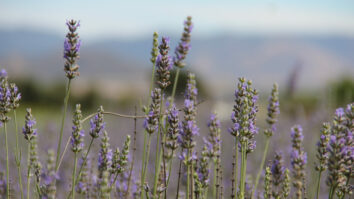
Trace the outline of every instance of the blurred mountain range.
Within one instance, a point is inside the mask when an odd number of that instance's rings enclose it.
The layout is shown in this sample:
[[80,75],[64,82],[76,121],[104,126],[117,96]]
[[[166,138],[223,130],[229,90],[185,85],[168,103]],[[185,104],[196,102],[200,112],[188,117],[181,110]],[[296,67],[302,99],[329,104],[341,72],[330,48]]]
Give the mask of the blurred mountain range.
[[[192,48],[187,60],[188,65],[186,69],[197,73],[211,89],[221,96],[225,91],[233,90],[237,77],[244,76],[253,80],[256,86],[262,89],[268,89],[274,81],[281,85],[287,82],[292,71],[297,70],[299,75],[298,84],[300,88],[312,89],[323,87],[326,83],[344,75],[354,77],[354,37],[307,35],[248,35],[227,34],[211,37],[200,37],[192,35]],[[147,37],[134,40],[128,40],[113,38],[106,38],[101,40],[87,41],[83,38],[82,44],[81,57],[79,62],[82,81],[104,84],[106,89],[110,88],[115,90],[136,88],[141,89],[148,82],[151,66],[149,60],[151,48],[151,37]],[[0,67],[4,67],[13,75],[20,77],[29,75],[40,81],[59,80],[63,79],[63,60],[62,55],[63,37],[49,33],[26,30],[0,30]],[[171,52],[175,47],[179,39],[179,35],[172,35]]]

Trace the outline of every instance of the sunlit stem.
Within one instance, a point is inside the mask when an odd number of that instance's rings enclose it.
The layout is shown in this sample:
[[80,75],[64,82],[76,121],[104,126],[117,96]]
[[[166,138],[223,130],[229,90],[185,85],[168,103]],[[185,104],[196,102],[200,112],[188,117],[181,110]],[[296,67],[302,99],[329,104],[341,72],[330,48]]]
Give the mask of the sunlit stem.
[[61,146],[63,135],[63,133],[65,122],[67,111],[68,102],[70,94],[71,80],[72,79],[68,79],[67,87],[66,88],[66,92],[64,100],[64,108],[62,117],[61,126],[59,137],[58,145],[57,149],[56,160],[56,170],[57,170],[59,162],[59,158],[61,153]]

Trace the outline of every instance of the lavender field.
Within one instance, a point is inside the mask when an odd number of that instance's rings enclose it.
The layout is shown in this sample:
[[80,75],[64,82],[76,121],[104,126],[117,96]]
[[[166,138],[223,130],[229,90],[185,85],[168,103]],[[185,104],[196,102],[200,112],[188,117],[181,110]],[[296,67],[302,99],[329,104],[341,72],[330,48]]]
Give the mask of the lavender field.
[[[309,198],[348,199],[353,198],[354,177],[354,79],[353,66],[354,40],[349,36],[338,36],[325,39],[315,36],[280,38],[276,35],[236,40],[221,36],[218,40],[198,38],[198,23],[190,15],[182,22],[171,26],[180,28],[170,37],[155,31],[140,44],[128,41],[87,44],[92,48],[85,48],[87,35],[82,36],[81,31],[97,21],[68,20],[54,26],[65,26],[65,32],[60,39],[63,43],[57,44],[55,39],[44,34],[17,34],[13,31],[0,31],[0,65],[0,199],[66,199],[114,199],[227,199],[305,199]],[[63,66],[55,66],[62,60]]]

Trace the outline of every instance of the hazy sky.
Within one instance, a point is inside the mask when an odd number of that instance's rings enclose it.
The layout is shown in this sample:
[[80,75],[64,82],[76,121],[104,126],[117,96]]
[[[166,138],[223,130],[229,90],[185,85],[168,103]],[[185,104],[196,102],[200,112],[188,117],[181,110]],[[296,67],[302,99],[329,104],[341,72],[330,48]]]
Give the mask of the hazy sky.
[[354,0],[348,0],[335,1],[331,0],[298,0],[294,1],[288,0],[229,0],[180,0],[176,1],[166,0],[126,0],[122,1],[116,0],[62,0],[58,1],[40,0],[0,0],[0,28],[7,29],[27,28],[34,29],[43,29],[47,31],[57,32],[61,34],[65,32],[64,21],[70,18],[80,19],[82,24],[80,31],[81,35],[93,39],[104,36],[115,37],[134,38],[149,35],[154,31],[180,32],[184,18],[188,15],[192,15],[195,25],[195,34],[208,36],[220,33],[231,33],[236,32],[240,33],[295,34],[327,34],[354,35]]

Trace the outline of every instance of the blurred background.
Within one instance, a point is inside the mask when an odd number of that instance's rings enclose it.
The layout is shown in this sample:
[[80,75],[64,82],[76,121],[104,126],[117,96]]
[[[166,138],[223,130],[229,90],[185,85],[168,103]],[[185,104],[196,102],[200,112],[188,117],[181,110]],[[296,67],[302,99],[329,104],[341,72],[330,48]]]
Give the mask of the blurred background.
[[[183,29],[183,22],[188,15],[193,16],[192,48],[187,57],[187,66],[183,71],[178,90],[179,97],[183,97],[183,88],[187,71],[196,72],[200,94],[199,99],[204,101],[200,106],[199,122],[203,136],[208,133],[205,126],[210,112],[216,111],[222,120],[225,138],[230,138],[226,130],[230,125],[229,118],[232,110],[233,96],[238,77],[244,76],[254,81],[254,86],[260,90],[260,102],[259,127],[265,126],[267,97],[274,82],[279,83],[281,98],[281,115],[279,132],[288,135],[291,126],[298,123],[304,126],[305,135],[315,139],[305,139],[309,148],[314,146],[322,122],[330,120],[335,108],[354,101],[354,1],[350,0],[335,1],[329,0],[316,1],[312,0],[285,1],[275,0],[258,1],[194,0],[165,1],[161,0],[141,1],[132,0],[128,1],[107,0],[95,1],[85,0],[67,1],[2,1],[0,3],[0,67],[7,69],[11,80],[17,83],[24,97],[19,113],[24,115],[24,107],[33,106],[33,112],[40,124],[40,129],[55,140],[65,88],[65,75],[63,69],[63,43],[66,32],[65,20],[73,18],[81,21],[79,31],[82,42],[79,64],[81,75],[73,81],[73,87],[70,105],[72,109],[75,103],[82,103],[85,114],[91,113],[101,104],[109,110],[130,114],[134,114],[134,107],[138,105],[138,114],[142,114],[139,105],[146,103],[152,66],[149,60],[152,43],[152,35],[154,31],[171,38],[171,56],[179,40]],[[132,132],[133,121],[124,119],[108,118],[114,124],[107,126],[113,133],[112,137]],[[260,143],[255,154],[251,158],[256,162],[260,160],[263,136],[259,136]],[[273,147],[273,151],[289,145],[289,135],[286,140]],[[44,148],[49,148],[52,144],[48,137],[42,137]],[[112,139],[113,146],[122,143],[121,139]],[[69,115],[67,125],[68,132],[71,120]],[[276,142],[285,138],[275,137]],[[224,143],[232,145],[227,139]],[[141,129],[140,121],[137,128]],[[230,156],[225,156],[227,162]]]

